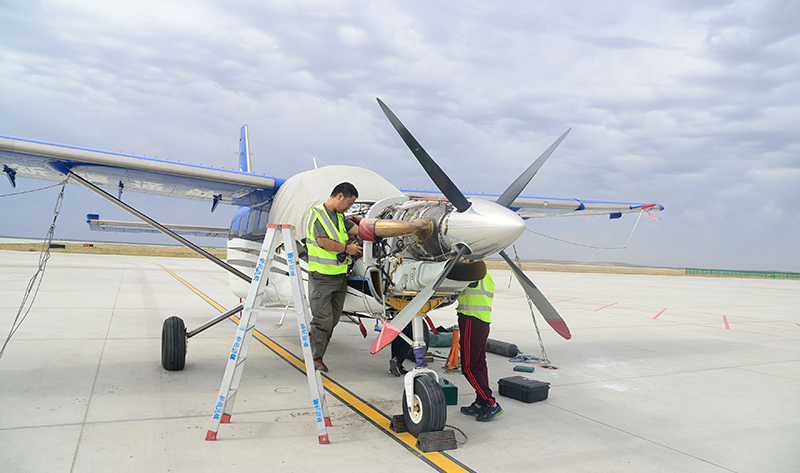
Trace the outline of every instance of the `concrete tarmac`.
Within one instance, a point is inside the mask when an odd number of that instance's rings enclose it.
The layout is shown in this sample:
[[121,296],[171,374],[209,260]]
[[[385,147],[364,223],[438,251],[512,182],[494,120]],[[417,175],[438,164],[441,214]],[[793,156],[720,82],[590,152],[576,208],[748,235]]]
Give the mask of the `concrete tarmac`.
[[[204,441],[235,331],[235,323],[226,321],[191,339],[184,371],[168,372],[160,367],[161,324],[170,315],[180,315],[191,330],[219,313],[214,303],[229,309],[239,302],[229,291],[227,273],[203,259],[52,254],[33,307],[0,359],[0,469],[5,472],[140,472],[351,471],[422,472],[428,471],[525,472],[800,472],[800,281],[533,272],[527,273],[564,317],[573,334],[572,340],[563,340],[539,318],[539,327],[549,360],[560,369],[550,371],[536,364],[534,373],[516,373],[507,357],[488,353],[490,381],[494,389],[499,378],[520,375],[551,383],[548,400],[530,404],[496,395],[505,412],[490,423],[479,423],[449,405],[447,424],[458,429],[459,448],[436,455],[416,451],[412,437],[387,431],[388,417],[401,412],[402,379],[387,374],[389,353],[368,354],[375,333],[367,320],[368,338],[362,338],[355,323],[339,324],[325,360],[331,370],[326,381],[332,424],[329,445],[318,445],[306,376],[294,366],[301,355],[296,322],[291,314],[278,328],[279,314],[261,314],[257,328],[265,337],[251,346],[231,424],[221,425],[217,442]],[[524,293],[507,271],[493,271],[497,285],[491,338],[517,344],[526,355],[542,356]],[[39,254],[0,251],[0,329],[7,334],[37,263]],[[461,373],[446,373],[439,358],[431,366],[458,387],[458,405],[469,405],[475,395]],[[452,306],[430,313],[435,325],[450,326],[457,321]],[[448,348],[431,349],[446,357]]]

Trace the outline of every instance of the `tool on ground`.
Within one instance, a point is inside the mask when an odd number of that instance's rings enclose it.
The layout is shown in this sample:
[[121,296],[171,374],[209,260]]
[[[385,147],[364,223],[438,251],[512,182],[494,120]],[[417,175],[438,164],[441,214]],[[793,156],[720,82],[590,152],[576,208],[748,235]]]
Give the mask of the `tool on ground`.
[[449,370],[453,370],[458,369],[459,365],[459,345],[460,333],[458,328],[454,328],[452,332],[452,340],[451,349],[446,363],[445,368]]

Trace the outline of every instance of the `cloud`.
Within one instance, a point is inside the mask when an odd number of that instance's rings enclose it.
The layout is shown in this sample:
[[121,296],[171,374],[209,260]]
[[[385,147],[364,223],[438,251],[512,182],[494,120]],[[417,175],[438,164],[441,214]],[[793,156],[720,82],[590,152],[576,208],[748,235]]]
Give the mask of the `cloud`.
[[[231,168],[236,164],[237,129],[249,124],[256,171],[286,177],[318,164],[353,164],[376,170],[402,188],[434,188],[375,104],[380,96],[462,189],[499,193],[568,127],[573,131],[524,192],[531,195],[658,202],[668,207],[661,222],[641,221],[631,246],[625,252],[592,250],[527,235],[518,246],[524,257],[622,261],[634,263],[800,271],[800,256],[777,250],[800,235],[800,221],[794,208],[800,186],[800,140],[796,130],[800,115],[800,57],[797,2],[714,1],[653,3],[607,2],[477,2],[299,1],[107,2],[8,1],[0,13],[5,28],[0,32],[0,133]],[[564,239],[610,247],[627,238],[634,221],[627,216],[619,221],[568,218],[528,223]],[[140,203],[157,207],[166,222],[178,217],[195,224],[209,218],[226,227],[231,209],[178,211],[185,203],[155,203],[150,196]],[[87,239],[82,216],[94,205],[90,197],[74,191],[77,200],[68,234]],[[31,211],[4,216],[5,233],[36,234]],[[41,197],[39,215],[50,213],[50,197]]]

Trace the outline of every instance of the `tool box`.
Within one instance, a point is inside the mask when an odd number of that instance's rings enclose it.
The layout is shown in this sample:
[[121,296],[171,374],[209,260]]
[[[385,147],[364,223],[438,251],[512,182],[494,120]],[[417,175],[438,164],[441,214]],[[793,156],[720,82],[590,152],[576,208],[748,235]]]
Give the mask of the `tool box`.
[[498,380],[499,390],[500,395],[513,398],[524,402],[529,403],[546,400],[548,396],[550,383],[538,381],[521,376],[514,376],[503,378]]
[[458,405],[458,388],[454,385],[444,378],[439,378],[439,384],[442,389],[445,396],[446,405]]

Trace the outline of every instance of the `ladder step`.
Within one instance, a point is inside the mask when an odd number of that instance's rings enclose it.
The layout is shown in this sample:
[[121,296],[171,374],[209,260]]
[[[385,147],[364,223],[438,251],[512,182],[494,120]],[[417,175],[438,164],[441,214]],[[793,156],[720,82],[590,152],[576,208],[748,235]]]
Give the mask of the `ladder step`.
[[[283,236],[284,247],[293,249],[290,254],[297,255],[297,248],[293,226],[269,224],[261,250],[262,259],[266,253],[266,260],[261,260],[264,266],[257,266],[254,273],[254,280],[250,285],[247,298],[242,305],[242,314],[231,351],[219,395],[215,404],[210,427],[205,438],[210,441],[216,440],[220,424],[229,423],[246,359],[246,355],[254,334],[259,313],[264,312],[295,313],[301,338],[307,337],[306,326],[310,321],[308,303],[303,286],[304,281],[296,258],[290,256],[287,260],[289,278],[291,283],[294,303],[289,306],[267,301],[266,290],[275,252],[272,248],[279,235]],[[320,376],[315,373],[307,376],[320,444],[330,444],[327,429],[331,424]],[[306,344],[303,348],[304,358],[308,359],[311,355],[310,347]]]
[[296,310],[292,307],[286,308],[284,307],[280,307],[282,308],[257,308],[251,309],[251,311],[256,312],[279,312],[281,313],[290,311],[294,311]]

